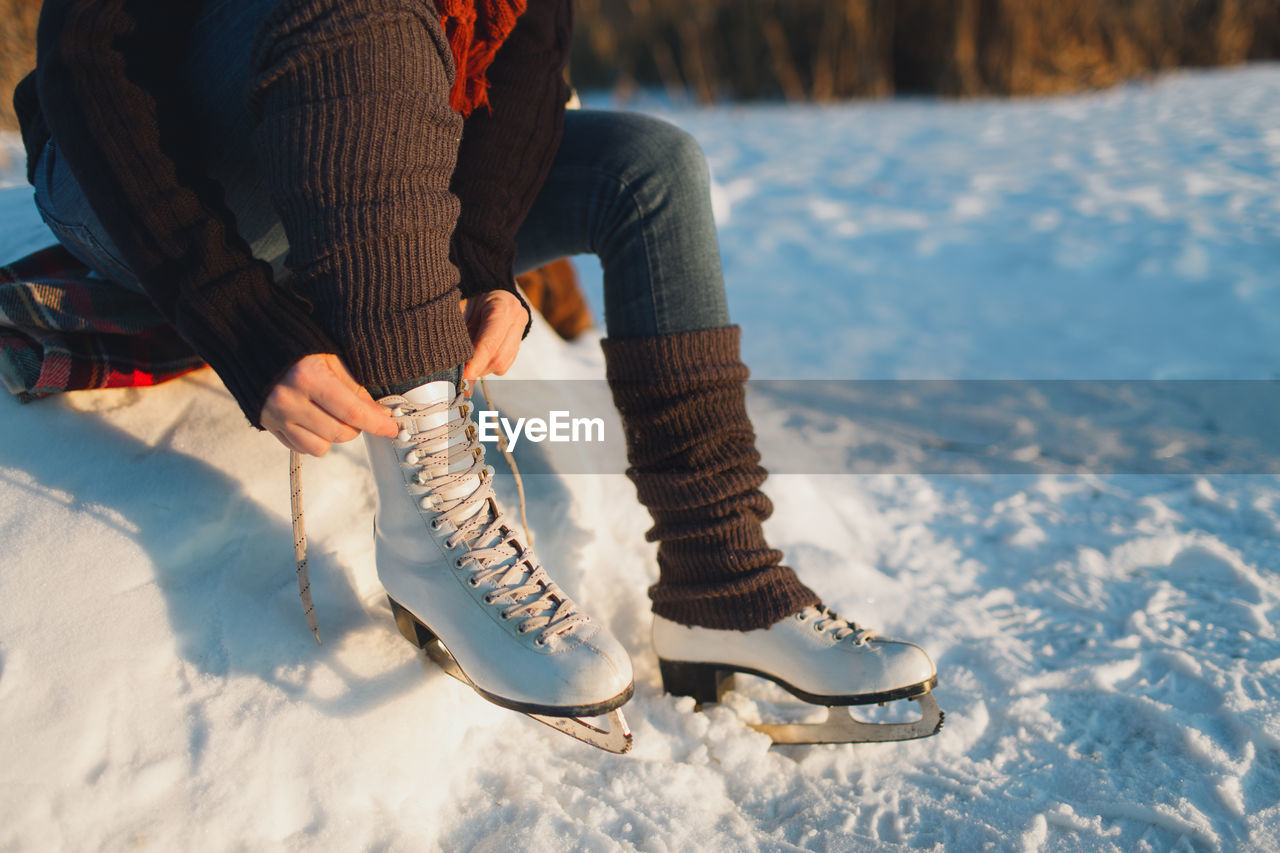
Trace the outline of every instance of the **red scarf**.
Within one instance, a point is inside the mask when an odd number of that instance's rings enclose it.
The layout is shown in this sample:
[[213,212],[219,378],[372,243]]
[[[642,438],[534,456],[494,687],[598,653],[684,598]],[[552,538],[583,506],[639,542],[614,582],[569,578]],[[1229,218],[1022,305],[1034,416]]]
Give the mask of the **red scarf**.
[[464,116],[470,115],[476,108],[489,105],[486,73],[498,50],[514,28],[517,18],[525,10],[526,0],[436,0],[436,7],[454,56],[457,76],[450,94],[451,107]]

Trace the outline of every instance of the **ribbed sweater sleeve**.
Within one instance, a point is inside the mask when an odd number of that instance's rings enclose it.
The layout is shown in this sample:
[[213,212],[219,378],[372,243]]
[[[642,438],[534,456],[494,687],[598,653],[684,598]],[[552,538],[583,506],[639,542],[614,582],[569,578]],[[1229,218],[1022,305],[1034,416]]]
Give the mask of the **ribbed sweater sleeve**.
[[543,185],[560,144],[568,90],[563,77],[573,28],[570,0],[531,0],[488,70],[490,109],[479,108],[466,121],[451,189],[461,201],[461,212],[452,245],[452,256],[460,272],[462,294],[467,295],[498,289],[514,291],[515,236]]
[[183,109],[176,83],[182,45],[199,3],[177,0],[48,0],[43,6],[38,33],[37,87],[44,120],[96,214],[155,304],[221,377],[252,423],[257,424],[266,395],[291,364],[308,353],[341,352],[311,316],[310,306],[291,291],[273,286],[271,267],[254,259],[249,247],[237,233],[219,187],[202,175],[185,154]]

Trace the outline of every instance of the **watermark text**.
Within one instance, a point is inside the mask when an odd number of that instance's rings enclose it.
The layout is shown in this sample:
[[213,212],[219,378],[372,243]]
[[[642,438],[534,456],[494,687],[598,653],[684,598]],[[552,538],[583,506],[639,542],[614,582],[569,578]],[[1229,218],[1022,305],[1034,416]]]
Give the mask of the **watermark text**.
[[554,443],[581,442],[603,442],[605,435],[604,418],[572,418],[567,410],[553,410],[548,413],[548,419],[518,417],[514,422],[492,410],[477,411],[480,442],[497,443],[502,436],[506,437],[508,449],[514,450],[521,437],[535,443],[546,441]]

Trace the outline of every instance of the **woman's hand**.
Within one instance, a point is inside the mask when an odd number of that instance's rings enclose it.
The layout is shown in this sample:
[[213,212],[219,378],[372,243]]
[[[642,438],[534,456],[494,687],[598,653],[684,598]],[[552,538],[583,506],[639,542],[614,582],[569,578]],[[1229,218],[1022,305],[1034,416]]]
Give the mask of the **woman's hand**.
[[336,354],[310,354],[296,362],[269,394],[261,412],[260,423],[290,450],[315,456],[325,456],[332,443],[351,441],[363,431],[389,438],[396,436],[398,430],[388,410],[376,403],[368,392],[354,380]]
[[470,382],[490,373],[503,375],[514,363],[528,319],[527,311],[516,294],[503,290],[493,290],[461,301],[462,308],[474,350],[473,356],[463,367],[463,379]]

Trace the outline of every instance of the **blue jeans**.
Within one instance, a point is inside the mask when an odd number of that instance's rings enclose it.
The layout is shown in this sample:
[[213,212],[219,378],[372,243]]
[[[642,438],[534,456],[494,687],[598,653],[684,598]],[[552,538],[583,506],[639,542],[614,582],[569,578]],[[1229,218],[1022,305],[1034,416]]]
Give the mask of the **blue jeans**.
[[[517,272],[527,271],[563,255],[598,254],[604,271],[605,323],[610,338],[638,337],[722,327],[729,323],[717,238],[711,211],[708,174],[700,147],[687,133],[665,122],[639,115],[592,111],[569,111],[563,141],[548,178],[517,237]],[[258,25],[276,0],[231,3],[210,0],[196,30],[184,72],[201,143],[205,169],[221,183],[239,229],[258,257],[271,263],[282,286],[287,286],[287,241],[250,146],[252,123],[245,101],[249,76],[249,53]],[[42,154],[36,170],[36,202],[47,223],[63,245],[114,285],[142,290],[87,203],[52,142]]]

